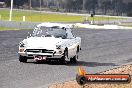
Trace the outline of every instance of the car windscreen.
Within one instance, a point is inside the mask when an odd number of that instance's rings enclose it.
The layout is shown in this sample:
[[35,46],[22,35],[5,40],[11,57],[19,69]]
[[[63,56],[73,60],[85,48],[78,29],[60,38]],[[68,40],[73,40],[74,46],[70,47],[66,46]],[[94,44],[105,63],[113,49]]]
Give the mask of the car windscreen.
[[62,28],[52,27],[36,27],[33,32],[32,36],[35,37],[35,36],[38,37],[51,37],[60,38],[60,37],[64,39],[68,36],[67,35],[66,30]]

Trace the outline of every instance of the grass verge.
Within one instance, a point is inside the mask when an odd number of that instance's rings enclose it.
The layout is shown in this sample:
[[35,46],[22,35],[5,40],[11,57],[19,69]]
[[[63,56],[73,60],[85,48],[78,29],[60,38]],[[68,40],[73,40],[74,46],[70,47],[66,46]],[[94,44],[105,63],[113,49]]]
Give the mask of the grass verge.
[[0,30],[19,30],[16,28],[12,28],[4,27],[0,27]]
[[7,30],[30,30],[28,29],[24,29],[14,28],[4,27],[0,27],[0,31]]
[[[17,10],[13,10],[13,14],[12,19],[14,21],[22,21],[22,17],[24,16],[26,17],[26,21],[31,22],[83,22],[85,18],[84,16],[70,15],[63,14],[49,13],[35,12],[31,11]],[[2,9],[0,10],[1,20],[9,20],[9,10],[5,9]],[[107,21],[112,20],[116,20],[121,19],[123,18],[109,17],[96,17],[95,15],[94,20],[96,21],[109,20]],[[88,20],[91,21],[94,19],[92,17],[88,17]]]

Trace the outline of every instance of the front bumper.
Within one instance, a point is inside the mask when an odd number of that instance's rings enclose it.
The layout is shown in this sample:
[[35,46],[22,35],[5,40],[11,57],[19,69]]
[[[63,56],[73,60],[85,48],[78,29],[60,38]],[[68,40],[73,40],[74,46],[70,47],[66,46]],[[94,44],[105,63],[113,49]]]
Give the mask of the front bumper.
[[20,56],[32,57],[40,55],[41,56],[46,56],[48,58],[60,58],[64,55],[61,54],[58,54],[54,53],[56,54],[46,53],[38,53],[26,52],[18,52],[18,54],[22,55]]

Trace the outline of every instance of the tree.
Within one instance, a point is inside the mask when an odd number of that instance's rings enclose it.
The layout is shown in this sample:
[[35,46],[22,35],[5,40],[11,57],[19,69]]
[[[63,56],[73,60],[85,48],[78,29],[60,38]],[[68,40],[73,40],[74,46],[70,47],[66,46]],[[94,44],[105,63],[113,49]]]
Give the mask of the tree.
[[101,3],[101,8],[103,11],[106,16],[107,11],[111,9],[112,2],[110,1],[112,0],[102,0]]
[[71,11],[73,3],[72,0],[62,0],[62,4],[65,10],[66,9],[69,13]]
[[[13,4],[17,6],[21,6],[25,3],[27,3],[27,0],[13,0]],[[12,5],[11,4],[11,0],[5,0],[5,2],[7,5],[8,6]]]
[[14,5],[16,5],[19,9],[19,6],[22,6],[24,4],[25,0],[14,0]]
[[128,2],[127,9],[127,15],[132,17],[132,2],[130,2],[129,4]]
[[132,11],[132,2],[130,2],[129,4],[128,2],[127,9],[128,11]]
[[90,14],[90,11],[95,12],[96,7],[98,3],[98,0],[86,0],[85,6],[86,10],[88,10]]
[[10,4],[11,6],[11,0],[5,0],[5,2],[9,8]]
[[81,0],[74,0],[72,1],[73,5],[72,3],[72,8],[76,11],[82,9],[82,7],[83,1]]

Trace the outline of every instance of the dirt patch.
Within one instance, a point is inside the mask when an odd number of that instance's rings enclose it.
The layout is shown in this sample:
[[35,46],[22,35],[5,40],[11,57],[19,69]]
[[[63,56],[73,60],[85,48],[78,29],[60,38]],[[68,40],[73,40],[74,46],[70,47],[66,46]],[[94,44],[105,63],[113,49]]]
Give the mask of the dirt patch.
[[[113,84],[86,84],[83,86],[78,85],[76,81],[77,80],[72,80],[74,81],[70,81],[62,83],[54,84],[48,87],[51,88],[132,88],[132,82],[131,82],[127,84],[115,84],[117,83]],[[125,65],[120,67],[105,71],[106,72],[102,72],[99,74],[130,74],[132,78],[132,64],[129,65]]]

